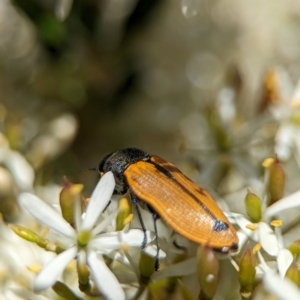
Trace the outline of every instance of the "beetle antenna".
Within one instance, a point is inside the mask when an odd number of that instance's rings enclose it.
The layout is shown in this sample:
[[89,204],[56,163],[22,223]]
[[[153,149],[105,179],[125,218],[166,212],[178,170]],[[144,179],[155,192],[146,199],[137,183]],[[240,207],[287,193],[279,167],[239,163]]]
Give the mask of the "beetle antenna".
[[159,267],[159,254],[160,248],[158,240],[158,239],[157,223],[156,222],[159,217],[157,213],[155,212],[153,212],[152,215],[154,223],[155,237],[156,244],[157,248],[157,250],[155,258],[155,271],[158,271]]
[[81,174],[87,171],[94,171],[98,172],[99,170],[97,168],[93,167],[94,168],[89,168],[80,170],[78,173]]

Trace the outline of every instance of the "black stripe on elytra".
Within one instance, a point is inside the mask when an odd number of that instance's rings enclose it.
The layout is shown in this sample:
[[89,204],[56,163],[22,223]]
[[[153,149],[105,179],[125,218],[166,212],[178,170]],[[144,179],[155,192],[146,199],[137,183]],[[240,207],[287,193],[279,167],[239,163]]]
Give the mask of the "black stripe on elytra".
[[[219,232],[228,229],[228,224],[217,219],[215,215],[201,202],[185,187],[173,177],[172,173],[161,165],[154,162],[150,160],[146,162],[153,164],[157,170],[158,170],[170,179],[176,182],[176,184],[180,186],[183,191],[187,194],[202,207],[202,209],[206,211],[212,218],[215,222],[213,229],[215,232]],[[179,171],[175,166],[173,171],[172,169],[172,171],[177,172]],[[203,194],[200,188],[199,187],[199,192]],[[169,169],[170,168],[172,166],[168,165]]]
[[170,179],[171,179],[175,180],[172,174],[167,169],[160,165],[155,163],[156,162],[151,161],[147,161],[153,164],[157,170],[158,170],[162,173],[167,177]]

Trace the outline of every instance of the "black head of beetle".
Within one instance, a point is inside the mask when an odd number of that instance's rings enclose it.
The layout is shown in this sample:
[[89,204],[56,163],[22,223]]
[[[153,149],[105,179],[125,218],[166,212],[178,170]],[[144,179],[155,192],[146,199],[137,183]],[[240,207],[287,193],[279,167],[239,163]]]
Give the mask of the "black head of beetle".
[[149,160],[151,156],[146,152],[142,150],[135,148],[128,148],[112,153],[104,157],[104,159],[100,162],[99,167],[99,171],[105,173],[111,171],[114,175],[116,181],[116,185],[115,194],[125,194],[128,188],[126,182],[125,182],[123,173],[129,165],[133,164],[139,161],[145,161]]

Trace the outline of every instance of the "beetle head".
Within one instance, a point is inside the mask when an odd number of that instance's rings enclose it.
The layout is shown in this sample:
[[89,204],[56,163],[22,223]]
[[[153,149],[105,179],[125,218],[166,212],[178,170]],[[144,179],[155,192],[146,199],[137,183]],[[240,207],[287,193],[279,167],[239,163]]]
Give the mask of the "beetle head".
[[116,183],[116,189],[115,193],[122,193],[127,191],[127,185],[125,181],[124,175],[124,171],[126,170],[128,166],[135,163],[139,161],[144,161],[149,159],[150,155],[144,151],[136,148],[128,148],[112,153],[104,157],[104,159],[100,162],[99,167],[99,172],[104,173],[111,171],[114,175]]

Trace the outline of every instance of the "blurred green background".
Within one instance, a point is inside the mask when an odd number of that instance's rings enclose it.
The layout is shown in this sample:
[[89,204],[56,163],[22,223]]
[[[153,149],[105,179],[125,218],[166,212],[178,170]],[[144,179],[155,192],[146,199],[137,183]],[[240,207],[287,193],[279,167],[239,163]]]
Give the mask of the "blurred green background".
[[[175,163],[192,174],[192,170],[202,170],[209,161],[222,163],[218,170],[210,167],[205,175],[207,183],[218,185],[232,164],[229,153],[239,145],[245,145],[260,128],[260,122],[267,123],[268,114],[263,96],[263,83],[266,72],[271,68],[279,67],[287,73],[294,84],[300,76],[299,54],[300,44],[300,1],[217,0],[213,1],[199,0],[166,1],[144,0],[55,0],[2,0],[0,4],[0,112],[1,130],[8,138],[11,148],[23,152],[37,172],[37,180],[41,183],[51,181],[60,183],[63,175],[93,185],[90,174],[80,174],[80,170],[96,166],[105,154],[125,147],[134,146],[159,155]],[[260,137],[261,145],[254,149],[256,161],[251,160],[248,148],[237,152],[242,155],[241,164],[247,162],[242,169],[250,168],[244,175],[250,177],[260,173],[259,165],[263,157],[274,154],[272,136],[275,127],[269,126]],[[223,123],[226,118],[230,119],[231,129],[227,130]],[[216,112],[222,106],[222,112]],[[247,127],[246,133],[241,133]]]

